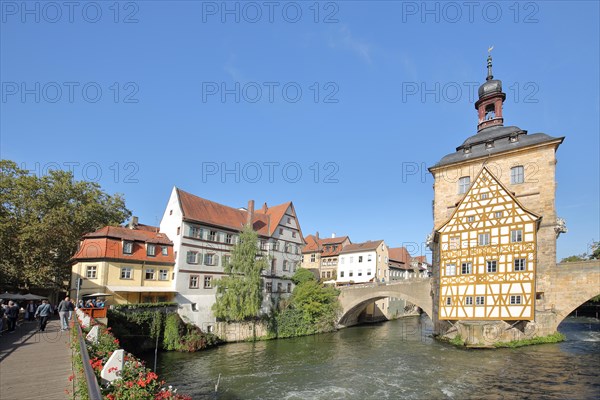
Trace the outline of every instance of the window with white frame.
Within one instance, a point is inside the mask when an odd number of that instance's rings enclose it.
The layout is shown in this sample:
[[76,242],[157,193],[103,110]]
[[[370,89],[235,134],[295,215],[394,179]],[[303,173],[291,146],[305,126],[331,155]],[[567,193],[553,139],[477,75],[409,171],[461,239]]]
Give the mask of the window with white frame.
[[517,305],[522,304],[522,299],[521,295],[511,295],[510,298],[510,304],[513,305]]
[[362,269],[358,269],[357,274],[357,276],[362,276]]
[[129,241],[124,241],[123,244],[123,253],[126,254],[132,254],[133,244],[133,242]]
[[272,282],[266,282],[265,287],[265,289],[267,293],[271,293],[273,289],[272,284]]
[[167,256],[168,254],[168,247],[163,245],[162,247],[161,245],[161,253],[163,256]]
[[475,220],[475,216],[467,216],[467,222],[474,222]]
[[473,297],[471,296],[466,296],[465,299],[465,305],[473,305]]
[[209,289],[212,288],[212,276],[208,275],[205,275],[204,278],[204,287],[205,289]]
[[296,236],[296,232],[294,231],[292,231],[292,237],[295,238]]
[[490,244],[490,233],[481,233],[479,234],[478,235],[478,245],[481,246],[485,246]]
[[464,262],[466,263],[462,263],[461,268],[461,274],[465,275],[466,274],[471,274],[472,272],[472,263],[468,262]]
[[367,258],[367,262],[371,262],[372,260],[372,255],[370,254],[368,254]]
[[93,265],[91,266],[87,266],[86,269],[86,278],[90,279],[94,279],[97,278],[97,266]]
[[483,296],[476,296],[476,305],[485,305],[485,297]]
[[133,279],[133,272],[132,268],[128,267],[123,267],[122,269],[121,267],[120,279]]
[[497,261],[493,260],[491,260],[486,262],[486,269],[487,273],[496,273],[497,271]]
[[358,256],[358,262],[361,263],[362,263],[363,260],[363,256]]
[[470,178],[469,176],[465,176],[460,178],[459,177],[458,186],[458,192],[459,194],[463,194],[466,193],[469,188],[470,184]]
[[452,298],[450,297],[446,297],[446,305],[452,305]]
[[340,257],[340,263],[343,264],[344,264],[344,257]]
[[169,270],[165,269],[160,269],[158,279],[162,281],[164,281],[168,280],[168,274]]
[[154,280],[155,278],[155,269],[151,268],[147,268],[145,271],[145,280]]
[[523,235],[522,230],[518,229],[519,230],[512,230],[511,233],[511,242],[522,242],[523,240]]
[[452,263],[448,264],[446,264],[446,276],[452,276],[456,275],[456,264]]
[[371,276],[372,274],[372,270],[371,269],[367,269],[367,276]]
[[503,211],[498,211],[494,213],[494,217],[497,218],[502,218],[503,216]]
[[233,242],[233,235],[229,233],[227,233],[226,236],[226,243],[228,244],[232,244]]
[[188,251],[186,257],[187,263],[192,264],[197,264],[198,262],[198,252],[194,251]]
[[349,273],[349,277],[353,277],[353,270],[350,270]]
[[349,262],[352,263],[353,263],[353,256],[350,256],[349,258]]
[[489,194],[487,193],[482,193],[481,192],[480,197],[481,200],[488,199]]
[[288,262],[287,260],[283,260],[283,271],[287,271],[288,269]]
[[344,273],[344,271],[340,271],[340,278],[343,278],[344,276],[345,271]]
[[316,254],[312,253],[314,254],[311,254],[310,259],[310,261],[314,263],[315,261],[316,263]]
[[155,256],[156,254],[156,248],[155,244],[147,244],[147,255],[150,256]]
[[522,166],[516,166],[511,168],[511,184],[520,184],[524,182],[524,167]]
[[521,258],[519,259],[515,259],[514,262],[514,271],[526,271],[527,267],[527,261],[525,258]]
[[211,241],[216,241],[217,239],[217,231],[211,230],[210,232],[209,230],[209,235],[208,240]]
[[189,288],[194,289],[198,289],[199,287],[199,275],[190,275],[189,280]]

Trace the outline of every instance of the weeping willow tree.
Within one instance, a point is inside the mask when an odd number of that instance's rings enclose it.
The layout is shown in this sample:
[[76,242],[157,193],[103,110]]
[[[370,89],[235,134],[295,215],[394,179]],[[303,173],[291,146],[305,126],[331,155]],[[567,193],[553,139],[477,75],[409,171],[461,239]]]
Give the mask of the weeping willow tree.
[[233,247],[229,263],[223,267],[227,275],[216,281],[217,290],[215,303],[212,309],[217,318],[230,322],[237,322],[252,319],[258,316],[263,299],[261,285],[261,271],[268,268],[268,260],[260,252],[258,245],[258,234],[249,226],[245,226],[240,236],[239,242]]

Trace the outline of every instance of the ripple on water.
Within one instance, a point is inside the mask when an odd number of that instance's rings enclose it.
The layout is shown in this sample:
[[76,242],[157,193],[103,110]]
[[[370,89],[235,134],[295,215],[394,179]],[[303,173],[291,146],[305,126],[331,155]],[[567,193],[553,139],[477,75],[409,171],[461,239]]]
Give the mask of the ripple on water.
[[[197,399],[237,400],[242,399],[338,399],[359,400],[378,399],[460,399],[489,398],[493,399],[532,398],[562,399],[567,398],[600,399],[600,378],[597,374],[600,356],[600,324],[591,320],[567,319],[560,329],[568,338],[567,342],[521,348],[483,351],[458,349],[435,341],[426,341],[418,337],[407,337],[406,332],[414,328],[414,320],[406,327],[407,322],[395,321],[370,327],[350,328],[334,334],[266,342],[229,344],[216,349],[194,354],[162,353],[160,372],[167,381]],[[218,396],[214,396],[214,386],[220,372],[222,376]]]

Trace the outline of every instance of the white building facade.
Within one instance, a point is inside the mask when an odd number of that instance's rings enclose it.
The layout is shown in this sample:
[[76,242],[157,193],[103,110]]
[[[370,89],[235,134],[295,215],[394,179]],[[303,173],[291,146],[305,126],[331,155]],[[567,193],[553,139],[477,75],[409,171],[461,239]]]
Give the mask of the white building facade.
[[216,289],[215,282],[225,274],[223,268],[228,261],[232,248],[239,240],[239,235],[245,224],[250,223],[259,236],[259,245],[269,262],[269,268],[262,273],[264,299],[262,312],[268,312],[276,300],[281,296],[285,296],[293,290],[292,276],[300,265],[301,259],[301,251],[304,241],[293,204],[289,202],[269,208],[266,203],[261,209],[254,210],[254,202],[250,201],[247,208],[237,209],[213,202],[174,188],[171,194],[160,225],[160,230],[173,238],[175,261],[175,286],[178,293],[176,300],[180,305],[179,312],[184,319],[197,325],[205,332],[211,332],[216,321],[211,309],[216,300]]
[[383,240],[377,241],[370,241],[362,243],[350,244],[343,248],[340,253],[339,258],[336,282],[339,284],[356,283],[363,283],[379,281],[387,281],[389,278],[388,253],[388,248]]

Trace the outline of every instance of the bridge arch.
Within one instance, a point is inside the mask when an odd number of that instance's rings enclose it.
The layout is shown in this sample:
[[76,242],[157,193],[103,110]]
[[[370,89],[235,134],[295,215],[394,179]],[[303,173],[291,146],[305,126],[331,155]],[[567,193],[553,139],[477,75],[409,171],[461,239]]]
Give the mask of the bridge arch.
[[400,298],[409,302],[420,308],[429,316],[433,319],[432,309],[431,282],[430,277],[425,279],[411,280],[394,282],[383,285],[372,284],[364,285],[358,285],[341,288],[341,293],[339,299],[343,309],[337,325],[341,327],[348,327],[356,324],[359,316],[363,309],[371,302],[390,297]]
[[545,300],[554,309],[555,315],[555,319],[550,331],[556,331],[561,322],[577,308],[594,297],[600,295],[600,260],[591,260],[587,261],[562,263],[557,264],[552,276],[552,289],[549,298]]

